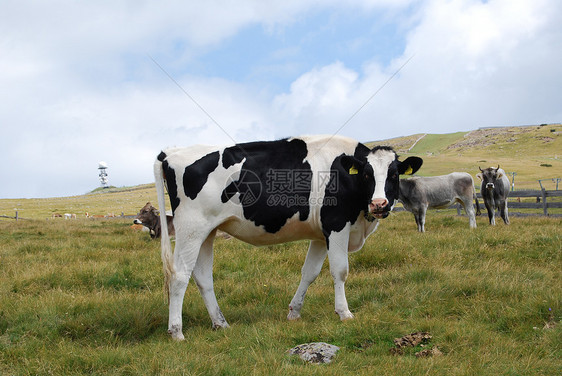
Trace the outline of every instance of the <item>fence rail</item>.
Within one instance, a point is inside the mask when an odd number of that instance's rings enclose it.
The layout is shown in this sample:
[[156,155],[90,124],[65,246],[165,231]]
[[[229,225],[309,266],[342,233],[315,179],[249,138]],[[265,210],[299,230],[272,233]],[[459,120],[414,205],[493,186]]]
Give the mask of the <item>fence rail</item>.
[[[508,198],[536,198],[536,202],[533,203],[529,202],[521,202],[510,200],[508,203],[508,209],[532,209],[543,210],[543,215],[548,216],[548,209],[562,208],[562,201],[552,201],[553,197],[562,197],[562,190],[547,190],[544,189],[540,190],[532,190],[510,191]],[[481,194],[477,192],[477,198],[480,199],[479,205],[481,209],[485,209]],[[457,209],[457,213],[460,214],[461,208],[460,204],[456,204],[452,206]],[[550,202],[549,202],[548,198],[551,198]]]

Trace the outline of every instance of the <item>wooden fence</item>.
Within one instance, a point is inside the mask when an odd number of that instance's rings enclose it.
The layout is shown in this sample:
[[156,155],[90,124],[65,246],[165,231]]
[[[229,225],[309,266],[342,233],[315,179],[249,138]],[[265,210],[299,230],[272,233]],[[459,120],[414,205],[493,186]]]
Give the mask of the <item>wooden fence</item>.
[[[556,197],[562,197],[562,190],[547,190],[544,189],[540,190],[530,190],[510,191],[508,198],[508,209],[511,215],[512,209],[535,209],[539,210],[542,209],[543,215],[548,216],[548,209],[558,208],[562,208],[562,201],[556,201],[551,198]],[[486,209],[480,193],[477,193],[481,210],[485,210]],[[520,198],[535,198],[534,202],[520,202]],[[457,204],[452,207],[456,207],[459,216],[461,212],[461,204]]]

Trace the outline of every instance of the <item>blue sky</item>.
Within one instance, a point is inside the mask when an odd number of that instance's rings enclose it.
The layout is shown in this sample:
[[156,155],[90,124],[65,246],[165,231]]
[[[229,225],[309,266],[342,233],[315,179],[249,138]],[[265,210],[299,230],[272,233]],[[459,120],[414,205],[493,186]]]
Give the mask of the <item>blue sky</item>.
[[269,31],[262,25],[256,24],[246,27],[200,56],[193,65],[188,64],[184,73],[221,77],[235,82],[252,83],[269,87],[277,91],[286,91],[296,77],[314,68],[340,61],[347,67],[360,72],[365,61],[375,60],[386,66],[394,58],[403,52],[405,45],[404,34],[398,30],[400,26],[373,10],[362,13],[356,9],[350,9],[339,14],[326,10],[313,13],[308,17],[304,17],[278,30]]
[[220,0],[198,1],[54,1],[6,0],[0,2],[0,120],[3,132],[0,147],[10,163],[0,166],[2,176],[10,176],[9,183],[0,185],[0,198],[67,196],[86,193],[98,186],[97,167],[99,160],[108,162],[110,183],[117,187],[152,182],[152,161],[164,147],[266,140],[301,134],[333,134],[409,59],[413,58],[338,133],[363,141],[380,140],[417,133],[446,133],[469,130],[484,126],[538,124],[562,121],[559,90],[562,85],[562,2],[555,0],[332,0],[238,1]]

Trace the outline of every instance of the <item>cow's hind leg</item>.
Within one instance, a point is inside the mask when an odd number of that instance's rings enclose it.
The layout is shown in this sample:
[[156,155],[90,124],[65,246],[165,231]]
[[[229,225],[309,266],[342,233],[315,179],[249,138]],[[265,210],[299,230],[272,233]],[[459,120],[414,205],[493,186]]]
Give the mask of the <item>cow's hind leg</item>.
[[416,220],[416,223],[418,227],[418,231],[423,233],[424,231],[425,233],[425,219],[427,207],[421,207],[418,209],[414,209],[413,213]]
[[475,210],[472,204],[472,200],[470,199],[468,200],[462,201],[460,202],[464,209],[467,214],[469,220],[469,224],[470,228],[476,228],[477,226],[475,217],[476,215]]
[[213,329],[224,328],[229,326],[222,313],[218,305],[213,285],[213,277],[212,273],[213,265],[213,244],[216,232],[214,229],[202,245],[193,271],[193,277],[202,296],[213,324]]
[[301,280],[297,290],[289,306],[289,313],[287,317],[290,320],[296,320],[300,318],[300,313],[307,290],[320,273],[322,266],[327,254],[326,242],[320,241],[313,241],[310,242],[309,249],[303,266],[301,270]]
[[421,227],[419,215],[417,211],[414,211],[413,213],[415,220],[418,231],[422,232],[421,231]]
[[191,234],[191,236],[182,236],[177,238],[173,257],[174,271],[171,277],[169,289],[169,318],[168,331],[171,335],[173,339],[180,340],[184,339],[182,331],[182,308],[185,292],[190,278],[198,257],[199,251],[205,238],[197,237],[197,234]]
[[337,233],[333,232],[328,239],[328,255],[331,274],[334,280],[335,298],[335,311],[340,317],[342,321],[353,318],[353,314],[349,310],[345,294],[345,284],[348,274],[348,253],[349,231],[349,223],[343,230]]

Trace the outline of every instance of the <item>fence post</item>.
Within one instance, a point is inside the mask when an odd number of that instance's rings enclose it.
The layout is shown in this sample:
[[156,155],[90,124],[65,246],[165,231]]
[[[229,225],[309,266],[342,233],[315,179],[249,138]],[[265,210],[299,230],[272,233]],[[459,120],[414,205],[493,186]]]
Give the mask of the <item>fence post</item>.
[[546,191],[543,187],[541,190],[543,203],[543,212],[545,216],[548,216],[547,207],[547,200]]
[[16,209],[15,214],[15,220],[18,221],[18,212]]

